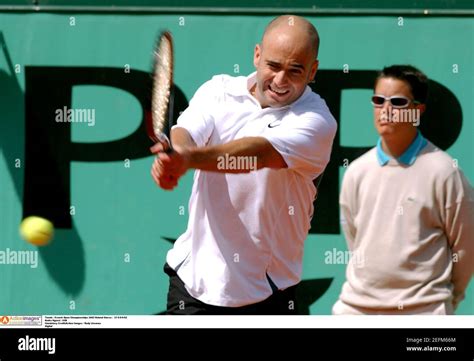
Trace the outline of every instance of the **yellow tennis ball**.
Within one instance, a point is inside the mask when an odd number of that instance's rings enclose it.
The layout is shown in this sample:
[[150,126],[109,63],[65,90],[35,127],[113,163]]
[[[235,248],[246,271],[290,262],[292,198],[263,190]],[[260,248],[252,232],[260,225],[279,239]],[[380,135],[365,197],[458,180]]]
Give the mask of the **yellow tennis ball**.
[[20,235],[28,242],[34,245],[39,246],[44,246],[50,243],[52,239],[54,232],[54,228],[53,223],[46,219],[36,216],[29,216],[22,221],[20,225]]

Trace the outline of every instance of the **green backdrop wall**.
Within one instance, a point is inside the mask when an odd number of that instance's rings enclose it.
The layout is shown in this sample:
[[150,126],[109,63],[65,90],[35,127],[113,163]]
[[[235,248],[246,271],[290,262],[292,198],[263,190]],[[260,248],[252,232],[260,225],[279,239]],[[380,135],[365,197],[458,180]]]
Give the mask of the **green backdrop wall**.
[[[245,75],[253,71],[252,54],[265,26],[272,19],[271,15],[141,14],[86,14],[66,11],[59,13],[0,12],[0,30],[5,44],[0,53],[0,250],[37,250],[19,238],[18,225],[25,214],[44,212],[57,222],[55,240],[50,246],[39,249],[39,263],[37,269],[26,265],[0,265],[0,309],[3,314],[153,314],[164,311],[168,279],[162,271],[166,252],[185,228],[187,217],[186,211],[192,178],[191,172],[174,192],[167,193],[154,186],[149,174],[152,157],[147,154],[148,142],[142,129],[143,109],[149,84],[145,72],[149,71],[151,47],[157,31],[166,27],[173,32],[176,43],[176,84],[182,92],[178,108],[183,108],[201,83],[218,73]],[[306,241],[303,270],[302,313],[329,314],[344,281],[345,264],[330,264],[325,254],[347,250],[338,226],[337,193],[344,171],[344,159],[351,159],[377,141],[369,99],[374,72],[385,65],[407,62],[421,68],[432,79],[439,96],[432,98],[433,109],[432,116],[436,120],[426,126],[426,133],[455,158],[471,182],[474,178],[473,114],[474,44],[474,20],[471,16],[453,17],[363,16],[307,16],[321,33],[320,70],[314,87],[325,96],[340,125],[332,161],[333,172],[325,176],[322,191],[328,211],[318,206],[312,229]],[[53,109],[65,107],[95,109],[95,125],[55,123]],[[466,300],[458,310],[458,314],[474,314],[474,287],[471,283]],[[40,179],[49,168],[60,170],[54,177]]]

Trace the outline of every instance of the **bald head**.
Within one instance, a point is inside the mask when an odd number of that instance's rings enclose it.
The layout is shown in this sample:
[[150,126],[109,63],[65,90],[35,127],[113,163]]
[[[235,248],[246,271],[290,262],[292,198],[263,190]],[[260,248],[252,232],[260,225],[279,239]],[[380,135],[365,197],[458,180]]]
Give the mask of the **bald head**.
[[314,59],[316,59],[318,55],[319,45],[320,41],[318,33],[315,27],[308,21],[300,16],[292,15],[282,15],[272,20],[267,26],[263,35],[261,45],[263,46],[269,39],[273,39],[274,37],[279,35],[292,37],[294,41],[302,42],[302,46],[311,50]]
[[254,95],[262,107],[280,107],[291,104],[303,94],[309,83],[313,81],[319,64],[317,57],[319,42],[318,34],[313,25],[301,17],[290,15],[276,17],[266,28],[261,43],[255,46],[254,55],[254,64],[256,68],[256,83],[254,87]]

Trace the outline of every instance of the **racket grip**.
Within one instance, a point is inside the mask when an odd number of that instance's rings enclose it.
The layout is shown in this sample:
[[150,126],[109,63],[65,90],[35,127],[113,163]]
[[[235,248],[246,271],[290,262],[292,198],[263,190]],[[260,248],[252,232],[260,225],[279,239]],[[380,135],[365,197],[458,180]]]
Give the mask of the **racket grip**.
[[160,132],[155,134],[156,136],[157,141],[162,144],[163,148],[164,153],[168,153],[172,152],[171,142],[170,141],[166,134]]

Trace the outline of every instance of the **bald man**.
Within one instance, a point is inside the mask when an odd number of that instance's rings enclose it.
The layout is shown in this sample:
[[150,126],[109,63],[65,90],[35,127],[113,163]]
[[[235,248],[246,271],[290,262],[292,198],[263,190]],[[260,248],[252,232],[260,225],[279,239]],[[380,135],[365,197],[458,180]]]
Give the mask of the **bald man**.
[[286,15],[275,19],[267,26],[260,44],[256,45],[254,53],[255,72],[246,77],[215,76],[199,88],[172,130],[172,142],[175,150],[170,154],[163,153],[160,143],[151,149],[157,156],[152,167],[152,177],[158,186],[167,190],[175,189],[181,176],[191,169],[195,170],[191,197],[189,203],[189,219],[187,228],[168,253],[164,269],[170,278],[167,305],[167,314],[296,314],[295,289],[301,278],[303,249],[313,213],[313,202],[317,192],[313,182],[324,170],[328,162],[337,125],[324,101],[307,86],[315,76],[318,66],[319,35],[313,25],[301,17]]

